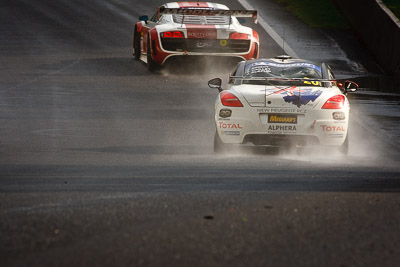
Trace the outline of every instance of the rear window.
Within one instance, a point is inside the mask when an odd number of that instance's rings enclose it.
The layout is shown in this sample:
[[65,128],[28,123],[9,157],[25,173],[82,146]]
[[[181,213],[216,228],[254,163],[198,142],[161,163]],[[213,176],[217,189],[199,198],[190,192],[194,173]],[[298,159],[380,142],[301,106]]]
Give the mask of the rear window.
[[286,63],[262,62],[255,62],[245,66],[245,70],[244,71],[245,77],[259,77],[282,78],[309,78],[320,79],[322,78],[321,67],[311,63]]
[[252,84],[286,84],[308,86],[306,85],[315,86],[321,86],[320,82],[286,81],[272,81],[254,80],[248,79],[253,77],[256,78],[290,78],[313,79],[322,79],[321,67],[317,65],[310,63],[305,62],[291,63],[260,62],[254,62],[245,66],[244,71],[244,77],[247,79],[242,82]]

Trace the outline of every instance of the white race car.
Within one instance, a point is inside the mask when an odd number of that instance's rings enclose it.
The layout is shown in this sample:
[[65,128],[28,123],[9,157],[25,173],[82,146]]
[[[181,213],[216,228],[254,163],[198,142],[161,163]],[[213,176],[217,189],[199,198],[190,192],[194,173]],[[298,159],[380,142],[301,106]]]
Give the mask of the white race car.
[[147,62],[148,68],[153,71],[165,63],[167,59],[177,56],[216,56],[235,57],[245,60],[258,58],[259,52],[259,37],[257,32],[250,28],[242,25],[237,18],[240,17],[252,17],[256,22],[257,18],[257,11],[239,10],[230,10],[225,5],[208,2],[191,1],[193,2],[175,2],[167,3],[159,7],[153,16],[150,18],[146,15],[139,17],[140,21],[136,23],[133,38],[133,53],[135,58]]
[[218,78],[210,80],[208,84],[210,88],[217,88],[220,92],[215,103],[215,119],[216,131],[214,141],[214,148],[215,152],[229,151],[233,144],[249,144],[267,146],[295,146],[299,147],[321,145],[337,148],[346,155],[348,151],[349,102],[346,96],[347,92],[355,91],[359,86],[353,82],[347,80],[343,85],[337,81],[330,67],[324,63],[320,65],[302,59],[292,59],[288,56],[279,56],[275,58],[243,61],[238,64],[229,78],[229,84],[225,90],[221,89],[222,80]]

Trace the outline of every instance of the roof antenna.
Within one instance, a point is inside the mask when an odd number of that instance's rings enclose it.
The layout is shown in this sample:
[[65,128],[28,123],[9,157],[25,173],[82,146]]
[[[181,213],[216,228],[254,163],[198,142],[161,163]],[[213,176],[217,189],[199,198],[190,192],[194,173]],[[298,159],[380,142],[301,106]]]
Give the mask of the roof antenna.
[[285,59],[286,60],[293,58],[292,57],[292,56],[286,54],[284,50],[285,40],[284,42],[285,34],[285,28],[284,31],[284,35],[282,41],[283,39],[283,46],[282,44],[283,54],[281,55],[279,55],[274,58],[282,60],[283,63]]
[[199,6],[199,0],[197,2],[197,6]]

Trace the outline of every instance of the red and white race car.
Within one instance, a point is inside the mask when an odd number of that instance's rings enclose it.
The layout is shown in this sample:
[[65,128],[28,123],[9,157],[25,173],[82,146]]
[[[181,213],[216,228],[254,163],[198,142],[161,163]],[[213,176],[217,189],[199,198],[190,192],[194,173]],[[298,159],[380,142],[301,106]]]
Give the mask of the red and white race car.
[[258,58],[259,52],[259,40],[258,33],[252,29],[240,24],[238,17],[252,17],[257,23],[257,11],[239,10],[231,10],[225,5],[207,2],[175,2],[167,3],[158,8],[153,17],[143,16],[139,17],[140,22],[136,22],[133,39],[133,51],[134,57],[147,63],[149,70],[154,70],[165,63],[168,58],[175,56],[218,56],[237,57],[245,60]]

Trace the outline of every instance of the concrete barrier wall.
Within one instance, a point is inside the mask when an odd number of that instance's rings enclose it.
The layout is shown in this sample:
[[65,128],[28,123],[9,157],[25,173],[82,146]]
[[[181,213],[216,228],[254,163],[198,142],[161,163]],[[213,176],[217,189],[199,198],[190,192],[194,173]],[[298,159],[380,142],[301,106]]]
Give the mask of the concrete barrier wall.
[[400,93],[400,22],[386,7],[381,0],[333,0],[341,10],[351,26],[357,33],[362,41],[374,57],[379,65],[387,74],[393,78],[393,89]]

